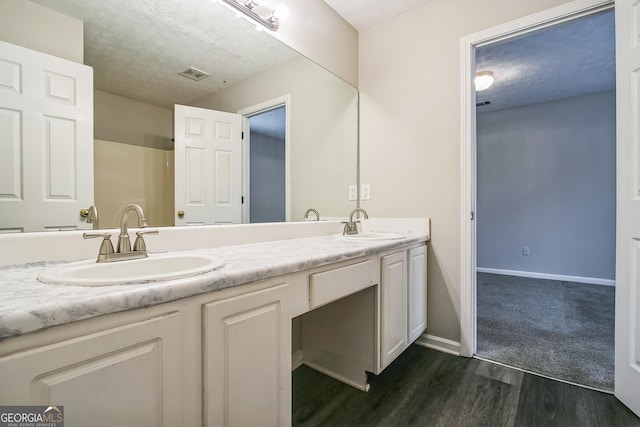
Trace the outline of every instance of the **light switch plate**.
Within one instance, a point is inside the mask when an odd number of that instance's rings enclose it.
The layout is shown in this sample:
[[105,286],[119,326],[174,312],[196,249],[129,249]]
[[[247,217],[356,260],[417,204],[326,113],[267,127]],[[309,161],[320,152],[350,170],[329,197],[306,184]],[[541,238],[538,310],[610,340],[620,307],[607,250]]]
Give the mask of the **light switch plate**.
[[348,190],[348,200],[351,201],[357,201],[357,185],[349,185]]
[[363,184],[361,187],[361,200],[369,200],[371,199],[370,184]]

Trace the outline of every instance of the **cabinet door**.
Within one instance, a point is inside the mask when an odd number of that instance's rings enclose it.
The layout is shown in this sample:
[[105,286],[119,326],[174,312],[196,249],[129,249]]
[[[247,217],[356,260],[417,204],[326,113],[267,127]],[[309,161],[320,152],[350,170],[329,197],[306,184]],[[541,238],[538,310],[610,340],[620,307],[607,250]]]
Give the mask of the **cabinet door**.
[[421,336],[426,329],[427,319],[427,275],[426,277],[427,267],[426,246],[422,246],[408,250],[409,275],[408,278],[408,301],[409,341],[411,343]]
[[237,297],[206,304],[203,309],[204,357],[204,398],[203,419],[206,426],[250,426],[275,427],[291,425],[291,386],[290,381],[291,359],[291,319],[283,309],[283,301],[288,284],[282,284],[274,287]]
[[407,309],[407,255],[406,250],[398,253],[382,257],[381,262],[380,305],[380,335],[381,355],[380,364],[382,370],[405,350],[408,344]]
[[165,315],[140,322],[6,356],[0,359],[0,405],[64,405],[65,426],[166,426],[182,424],[182,368],[180,332],[181,318],[177,311]]

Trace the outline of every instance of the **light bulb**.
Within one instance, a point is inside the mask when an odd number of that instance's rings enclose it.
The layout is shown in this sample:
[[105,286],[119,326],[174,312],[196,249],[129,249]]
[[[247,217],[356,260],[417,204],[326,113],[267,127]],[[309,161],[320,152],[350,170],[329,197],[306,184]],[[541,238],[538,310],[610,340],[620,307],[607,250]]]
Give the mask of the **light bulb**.
[[280,4],[275,8],[275,12],[274,15],[281,21],[282,21],[286,20],[289,15],[289,9],[286,5],[282,4]]
[[482,72],[477,72],[475,78],[474,82],[475,82],[476,91],[482,91],[487,89],[493,85],[494,81],[493,72],[489,71],[480,71]]

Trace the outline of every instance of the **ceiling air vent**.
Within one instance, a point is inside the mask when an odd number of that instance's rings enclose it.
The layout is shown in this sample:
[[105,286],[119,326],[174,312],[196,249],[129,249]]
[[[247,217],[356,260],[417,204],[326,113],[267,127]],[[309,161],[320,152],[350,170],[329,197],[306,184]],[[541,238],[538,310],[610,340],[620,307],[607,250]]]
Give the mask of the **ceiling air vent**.
[[209,73],[207,73],[203,71],[193,67],[191,67],[183,72],[179,72],[180,75],[196,81],[202,80],[203,79],[209,76]]

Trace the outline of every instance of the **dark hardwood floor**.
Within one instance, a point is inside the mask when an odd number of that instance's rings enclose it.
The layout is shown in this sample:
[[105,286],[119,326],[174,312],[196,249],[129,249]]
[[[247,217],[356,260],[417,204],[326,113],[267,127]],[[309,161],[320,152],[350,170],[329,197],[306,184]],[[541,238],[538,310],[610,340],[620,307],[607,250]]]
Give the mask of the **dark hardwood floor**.
[[453,356],[415,345],[414,344],[379,376],[370,375],[371,390],[366,393],[353,388],[304,366],[293,372],[293,426],[485,426],[640,426],[640,420],[612,395],[540,377],[480,360]]

